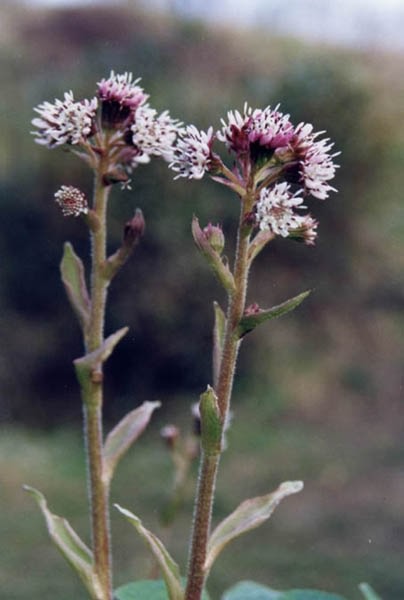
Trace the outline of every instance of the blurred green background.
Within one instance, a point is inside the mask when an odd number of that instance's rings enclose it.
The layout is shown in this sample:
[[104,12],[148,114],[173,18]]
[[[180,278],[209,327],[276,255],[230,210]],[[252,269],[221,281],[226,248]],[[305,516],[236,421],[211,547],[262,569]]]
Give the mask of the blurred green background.
[[[310,201],[310,209],[320,223],[318,244],[312,249],[284,240],[273,244],[255,261],[248,300],[268,307],[311,287],[315,293],[294,313],[247,336],[241,352],[235,394],[233,423],[219,481],[215,518],[223,517],[248,496],[266,493],[286,479],[305,479],[305,492],[285,501],[268,524],[232,546],[219,560],[209,582],[213,599],[238,579],[256,579],[275,588],[318,587],[359,600],[358,582],[369,581],[385,600],[404,599],[403,553],[404,549],[403,411],[404,201],[404,98],[403,55],[315,45],[271,34],[210,27],[201,22],[142,12],[127,4],[48,9],[4,1],[0,31],[2,91],[0,154],[2,215],[0,221],[1,276],[0,433],[0,597],[9,600],[68,600],[85,598],[79,584],[47,538],[41,516],[20,487],[24,482],[43,490],[54,512],[67,517],[84,538],[88,540],[80,404],[71,361],[82,353],[79,332],[60,283],[58,267],[64,240],[71,240],[83,258],[89,257],[86,227],[79,220],[63,219],[51,197],[61,184],[71,184],[91,192],[91,175],[74,155],[37,147],[29,133],[34,106],[72,89],[76,98],[93,96],[96,82],[111,72],[132,71],[150,95],[152,105],[199,127],[218,126],[228,110],[248,103],[255,107],[280,104],[293,120],[313,122],[316,130],[325,129],[341,153],[335,186],[340,191],[326,202]],[[112,499],[141,515],[148,528],[159,530],[158,514],[169,495],[172,474],[170,460],[159,438],[159,427],[170,421],[191,428],[189,407],[211,380],[210,354],[213,299],[224,303],[223,294],[194,248],[189,228],[193,213],[203,222],[222,222],[231,249],[238,208],[231,194],[208,180],[197,182],[173,181],[164,163],[156,161],[135,171],[131,191],[115,190],[110,209],[110,250],[119,244],[123,225],[138,205],[144,212],[148,230],[134,256],[111,287],[107,332],[129,324],[130,333],[107,364],[106,428],[143,400],[161,399],[163,406],[147,432],[123,463],[113,487]],[[112,517],[117,585],[149,573],[150,559],[130,528],[116,515]],[[169,543],[173,553],[184,565],[192,507],[193,481]]]

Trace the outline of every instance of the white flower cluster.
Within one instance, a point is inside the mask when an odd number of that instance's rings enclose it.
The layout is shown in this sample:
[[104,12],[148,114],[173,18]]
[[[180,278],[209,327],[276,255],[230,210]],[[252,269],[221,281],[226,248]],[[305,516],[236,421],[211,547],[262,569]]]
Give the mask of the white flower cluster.
[[305,217],[297,214],[294,210],[305,208],[300,191],[295,194],[291,193],[289,183],[283,182],[269,188],[265,188],[261,191],[259,199],[256,206],[256,215],[260,230],[270,230],[275,234],[284,237],[288,237],[291,231],[297,229],[302,226]]
[[179,174],[174,178],[185,177],[195,179],[201,179],[209,169],[211,161],[211,147],[214,137],[214,132],[211,126],[207,132],[200,131],[193,125],[188,125],[178,140],[173,160],[169,166]]
[[73,93],[71,91],[64,94],[64,100],[60,100],[56,99],[54,104],[48,102],[44,102],[34,109],[40,116],[33,119],[32,124],[39,129],[33,133],[36,137],[35,141],[50,148],[67,144],[75,145],[83,142],[90,134],[94,126],[94,121],[98,104],[97,98],[86,100],[79,102],[74,101]]
[[317,141],[317,137],[325,132],[313,133],[313,125],[300,123],[295,130],[294,148],[297,154],[301,155],[300,166],[300,170],[301,180],[307,193],[319,199],[323,200],[329,197],[329,191],[336,191],[336,189],[327,183],[333,178],[338,167],[332,160],[340,153],[329,154],[334,145],[328,137]]
[[176,120],[171,118],[167,110],[157,116],[157,111],[147,106],[137,109],[135,121],[131,127],[133,145],[140,151],[133,159],[133,167],[138,163],[142,163],[149,162],[152,155],[161,157],[168,162],[172,161],[174,157],[174,145],[178,134],[181,130],[181,123]]
[[54,103],[44,102],[34,109],[40,115],[31,121],[37,130],[32,132],[35,136],[38,143],[52,148],[64,145],[80,145],[85,157],[93,167],[97,167],[100,155],[109,162],[108,172],[125,171],[130,172],[140,164],[150,162],[151,156],[158,156],[169,162],[174,161],[174,146],[178,135],[182,130],[182,123],[170,116],[168,110],[158,114],[147,102],[149,97],[138,84],[139,79],[134,80],[131,73],[115,74],[112,70],[109,77],[97,82],[97,96],[91,100],[75,101],[72,92],[65,93],[63,101],[56,99]]

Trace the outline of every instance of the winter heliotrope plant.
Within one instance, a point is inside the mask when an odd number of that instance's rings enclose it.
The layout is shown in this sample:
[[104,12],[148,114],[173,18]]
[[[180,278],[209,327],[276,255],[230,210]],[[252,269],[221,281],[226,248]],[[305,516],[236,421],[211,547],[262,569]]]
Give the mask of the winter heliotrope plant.
[[[70,302],[81,326],[84,354],[74,362],[83,402],[89,483],[89,498],[92,538],[90,548],[83,542],[66,521],[49,511],[44,495],[33,488],[29,488],[43,512],[51,538],[81,578],[92,600],[194,600],[207,599],[206,581],[216,558],[230,541],[266,521],[282,498],[302,490],[301,481],[284,482],[273,492],[244,502],[211,532],[211,522],[216,479],[230,413],[232,390],[239,347],[244,336],[263,322],[282,315],[298,306],[309,293],[304,292],[272,308],[262,308],[255,302],[247,304],[247,290],[250,267],[258,254],[277,236],[313,245],[317,237],[318,222],[307,212],[305,201],[310,196],[323,201],[335,190],[330,184],[337,167],[332,143],[309,124],[295,124],[278,108],[252,109],[246,104],[242,112],[230,111],[219,130],[200,131],[193,125],[184,126],[166,111],[159,113],[150,106],[148,95],[130,73],[118,74],[111,72],[109,77],[98,82],[94,98],[77,100],[69,90],[62,99],[38,105],[33,123],[36,142],[49,148],[61,147],[71,151],[88,164],[94,175],[94,191],[91,201],[70,182],[65,182],[54,195],[64,217],[80,217],[88,226],[91,242],[91,267],[87,282],[84,265],[68,242],[65,246],[61,267],[62,279]],[[165,159],[176,178],[199,179],[206,175],[233,191],[240,205],[240,215],[236,232],[236,252],[231,264],[224,258],[225,234],[220,226],[209,223],[202,229],[196,217],[191,225],[194,241],[227,293],[227,307],[224,312],[215,302],[214,316],[212,380],[200,397],[197,416],[200,427],[200,466],[188,563],[184,579],[180,575],[180,569],[160,540],[129,510],[116,506],[138,532],[152,553],[162,575],[162,580],[145,580],[128,584],[113,591],[109,511],[109,493],[111,480],[119,460],[144,430],[159,402],[147,402],[131,411],[105,438],[102,429],[103,385],[103,365],[128,329],[124,328],[105,337],[104,324],[108,288],[142,236],[145,225],[140,209],[124,226],[122,244],[112,255],[107,255],[107,204],[111,189],[116,183],[127,188],[136,168],[155,157]],[[173,454],[177,470],[177,492],[181,490],[196,452],[194,444],[180,451],[178,427],[164,427],[163,435]],[[222,600],[274,599],[283,600],[293,596],[245,581],[225,593]],[[338,596],[312,591],[312,600],[337,600]]]

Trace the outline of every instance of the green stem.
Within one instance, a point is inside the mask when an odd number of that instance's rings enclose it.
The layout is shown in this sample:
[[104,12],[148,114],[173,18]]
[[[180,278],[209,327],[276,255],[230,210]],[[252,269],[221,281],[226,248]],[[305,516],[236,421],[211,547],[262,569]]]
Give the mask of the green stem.
[[[242,204],[239,225],[234,272],[235,290],[229,294],[227,317],[223,349],[216,392],[222,425],[222,432],[224,432],[230,409],[230,402],[240,341],[237,334],[237,326],[244,312],[246,296],[249,265],[248,255],[250,232],[243,226],[245,214],[250,210],[251,199],[248,193]],[[205,582],[206,575],[204,569],[210,532],[212,511],[214,499],[216,477],[220,460],[220,453],[208,455],[202,452],[194,515],[193,530],[189,562],[185,600],[200,600]]]
[[[102,363],[93,370],[84,398],[85,434],[89,480],[89,488],[91,519],[92,543],[95,571],[98,576],[102,590],[102,600],[112,600],[112,587],[110,531],[109,522],[109,488],[103,481],[103,429],[102,420],[103,398],[103,382]],[[92,250],[91,281],[91,315],[89,329],[86,338],[86,351],[90,353],[102,345],[104,334],[105,312],[108,282],[102,275],[102,269],[106,259],[106,213],[109,190],[102,182],[99,170],[95,177],[94,194],[94,210],[99,220],[99,227],[91,233]]]
[[89,331],[86,347],[87,353],[96,349],[102,344],[103,340],[105,317],[105,310],[108,282],[103,276],[103,270],[106,259],[106,218],[107,202],[110,188],[103,184],[101,176],[97,173],[95,177],[94,188],[94,209],[99,221],[99,225],[95,230],[91,232],[92,254],[91,277],[91,315]]
[[185,600],[200,600],[205,581],[204,563],[205,563],[210,532],[211,520],[214,496],[215,483],[220,459],[220,454],[209,455],[203,452],[201,457],[195,508],[189,565],[187,579],[187,586],[185,596]]

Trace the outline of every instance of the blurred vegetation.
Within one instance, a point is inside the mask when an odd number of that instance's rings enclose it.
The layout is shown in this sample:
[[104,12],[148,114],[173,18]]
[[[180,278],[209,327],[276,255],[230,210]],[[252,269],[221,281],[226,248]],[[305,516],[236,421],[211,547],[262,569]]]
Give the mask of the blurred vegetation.
[[[326,131],[341,152],[336,183],[339,193],[324,203],[314,200],[310,208],[320,223],[320,237],[315,249],[280,240],[267,249],[255,263],[249,297],[266,307],[311,287],[315,292],[298,311],[252,334],[244,343],[236,388],[234,449],[245,456],[224,473],[217,510],[226,512],[246,496],[245,477],[251,478],[252,493],[262,493],[280,478],[306,476],[311,484],[296,512],[273,527],[290,529],[289,540],[266,547],[268,530],[256,534],[256,554],[244,557],[242,544],[231,558],[247,562],[242,574],[251,578],[258,570],[262,581],[283,587],[306,584],[348,593],[355,581],[369,580],[386,600],[403,600],[404,579],[396,557],[403,548],[403,488],[397,476],[402,459],[402,396],[404,269],[404,85],[401,56],[354,52],[261,34],[209,29],[201,23],[145,14],[126,5],[48,10],[12,2],[3,2],[0,35],[3,108],[0,112],[1,255],[0,320],[3,340],[0,365],[0,422],[46,429],[78,425],[82,415],[71,361],[81,354],[79,333],[59,280],[58,266],[64,240],[71,240],[83,258],[89,255],[86,227],[74,219],[63,219],[51,198],[60,184],[72,184],[90,192],[92,176],[74,156],[37,147],[29,133],[34,106],[72,89],[77,97],[92,97],[96,82],[113,70],[140,76],[154,106],[199,127],[219,126],[222,115],[248,101],[253,107],[280,103],[296,123],[303,119]],[[172,419],[185,412],[210,380],[212,301],[225,299],[192,244],[189,225],[194,212],[202,222],[222,222],[230,244],[238,208],[229,193],[209,181],[198,182],[173,181],[165,164],[156,161],[135,171],[131,191],[115,190],[111,206],[111,250],[119,243],[123,224],[140,205],[147,221],[146,237],[112,287],[107,332],[128,324],[131,330],[107,366],[107,420],[112,422],[141,401],[159,398],[164,403],[160,419]],[[47,443],[35,434],[31,441],[16,437],[9,464],[39,452],[45,458]],[[7,532],[27,503],[14,488],[21,481],[6,464],[4,479],[18,500],[6,522]],[[56,589],[50,592],[7,591],[9,600],[31,597],[62,597]],[[72,482],[63,470],[64,452],[58,468],[61,500]],[[221,590],[229,566],[225,558],[212,585]],[[38,539],[30,520],[20,539]],[[159,462],[163,453],[147,448],[147,460]],[[255,463],[268,452],[266,475]],[[53,453],[60,442],[57,432],[48,441]],[[298,520],[305,533],[296,537],[292,531]],[[44,552],[52,565],[53,554],[43,539]],[[140,499],[138,504],[153,504],[154,498]],[[322,529],[314,540],[313,528]],[[22,458],[12,456],[19,447]]]

